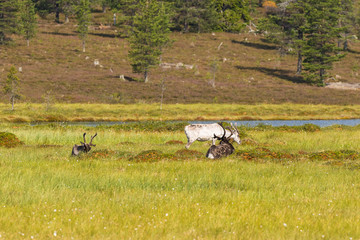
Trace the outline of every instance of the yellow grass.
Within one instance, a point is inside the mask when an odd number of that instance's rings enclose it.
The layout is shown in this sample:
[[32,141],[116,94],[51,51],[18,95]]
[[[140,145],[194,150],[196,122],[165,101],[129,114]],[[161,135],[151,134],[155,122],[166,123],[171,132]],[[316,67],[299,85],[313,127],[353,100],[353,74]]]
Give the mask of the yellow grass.
[[354,105],[343,106],[339,105],[312,105],[290,104],[282,104],[278,105],[272,104],[245,105],[235,104],[167,104],[163,105],[161,110],[159,104],[53,104],[47,110],[47,106],[42,104],[15,104],[15,111],[10,111],[10,104],[0,104],[0,121],[5,122],[24,122],[43,121],[47,122],[68,121],[133,121],[156,120],[256,120],[293,119],[305,120],[312,119],[341,119],[360,118],[360,105]]

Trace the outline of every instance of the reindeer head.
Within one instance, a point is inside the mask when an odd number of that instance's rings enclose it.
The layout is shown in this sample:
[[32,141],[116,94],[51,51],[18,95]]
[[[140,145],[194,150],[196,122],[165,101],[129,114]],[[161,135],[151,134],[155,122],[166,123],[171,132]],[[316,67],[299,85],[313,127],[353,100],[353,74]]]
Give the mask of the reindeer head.
[[84,142],[80,142],[81,144],[82,145],[77,145],[75,144],[72,150],[72,155],[78,156],[81,152],[85,152],[86,153],[90,151],[92,146],[97,146],[94,144],[92,144],[92,140],[97,136],[97,132],[95,135],[91,136],[91,139],[89,143],[86,143],[86,137],[85,139],[86,133],[84,133],[83,136]]
[[[223,136],[222,137],[216,136],[214,133],[214,138],[218,138],[216,139],[220,140],[220,144],[229,143],[229,141],[232,136],[234,132],[234,130],[233,130],[228,127],[224,128],[225,127],[221,124],[223,123],[219,123],[219,124],[222,128],[224,132]],[[230,134],[227,138],[226,135],[226,130],[227,128],[230,132]]]
[[95,135],[91,136],[91,139],[89,143],[86,143],[86,139],[85,137],[86,133],[84,133],[83,136],[84,142],[81,142],[81,143],[84,147],[84,152],[88,152],[90,151],[92,146],[96,147],[95,146],[97,145],[93,144],[92,145],[92,140],[97,136],[97,132]]

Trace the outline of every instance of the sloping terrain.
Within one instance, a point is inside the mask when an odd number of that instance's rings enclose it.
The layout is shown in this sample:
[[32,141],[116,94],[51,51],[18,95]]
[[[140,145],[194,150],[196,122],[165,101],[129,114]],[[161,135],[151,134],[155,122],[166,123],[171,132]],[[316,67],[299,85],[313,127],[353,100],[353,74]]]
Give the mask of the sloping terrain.
[[[18,74],[22,82],[23,101],[34,102],[52,101],[69,103],[78,102],[119,103],[147,103],[160,102],[162,91],[164,95],[163,103],[282,103],[286,102],[320,104],[360,104],[360,95],[358,90],[338,89],[311,86],[303,82],[302,78],[295,75],[296,65],[296,54],[281,56],[276,46],[263,41],[263,36],[248,33],[238,34],[225,33],[193,34],[172,33],[173,45],[164,51],[162,58],[163,65],[151,70],[150,82],[146,84],[133,79],[143,77],[133,73],[127,57],[129,46],[126,38],[120,37],[117,28],[92,26],[90,31],[85,54],[81,50],[81,42],[78,37],[74,20],[67,24],[56,24],[50,19],[39,19],[38,35],[27,48],[26,42],[17,36],[13,36],[14,42],[7,46],[0,46],[0,87],[2,87],[11,64],[22,68],[22,72]],[[342,61],[335,64],[331,74],[335,80],[347,83],[360,83],[360,42],[351,42],[350,50]],[[1,102],[8,102],[8,96],[1,96]],[[94,17],[95,22],[101,17],[99,12]],[[215,87],[211,83],[215,75]]]

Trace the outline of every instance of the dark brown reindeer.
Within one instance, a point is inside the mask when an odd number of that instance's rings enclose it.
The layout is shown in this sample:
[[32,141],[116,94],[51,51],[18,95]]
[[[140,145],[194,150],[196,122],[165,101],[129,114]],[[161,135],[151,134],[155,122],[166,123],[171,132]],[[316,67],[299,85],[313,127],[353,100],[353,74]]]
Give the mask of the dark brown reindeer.
[[92,144],[93,139],[97,136],[97,132],[94,136],[91,136],[91,139],[89,143],[86,143],[86,141],[85,137],[86,133],[84,133],[83,136],[84,142],[79,142],[82,144],[80,145],[75,144],[73,147],[72,152],[72,156],[78,156],[81,152],[85,152],[86,153],[90,151],[92,146],[97,146],[94,144]]
[[230,136],[226,137],[225,138],[226,132],[226,131],[224,127],[220,124],[220,125],[223,129],[224,133],[222,137],[219,137],[214,134],[214,137],[221,141],[220,142],[219,145],[212,145],[209,149],[206,155],[206,157],[212,159],[216,159],[230,155],[235,151],[233,150],[235,150],[233,146],[229,141],[231,137],[235,130],[233,130],[229,128],[226,128],[231,132]]

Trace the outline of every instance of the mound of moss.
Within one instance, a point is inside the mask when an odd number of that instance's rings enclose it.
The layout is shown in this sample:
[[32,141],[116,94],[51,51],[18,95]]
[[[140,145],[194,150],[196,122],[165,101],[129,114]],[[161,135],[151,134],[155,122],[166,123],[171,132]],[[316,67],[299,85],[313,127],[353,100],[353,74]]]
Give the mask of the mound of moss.
[[309,159],[312,160],[321,160],[325,161],[330,160],[352,160],[359,159],[360,157],[360,153],[356,151],[350,150],[341,150],[339,151],[325,151],[313,153],[309,155]]
[[5,147],[10,148],[19,146],[23,144],[14,134],[6,132],[0,132],[0,147]]
[[164,144],[171,145],[181,145],[185,144],[181,141],[177,140],[171,140],[167,142]]
[[194,150],[182,149],[183,150],[179,150],[175,153],[175,157],[181,159],[197,159],[201,158],[205,156],[205,154]]
[[140,162],[155,162],[160,161],[167,158],[168,157],[161,152],[162,151],[152,150],[147,150],[149,151],[144,151],[133,157],[129,158],[129,161]]
[[261,147],[251,150],[243,151],[245,150],[239,151],[235,154],[243,159],[243,160],[252,161],[260,159],[267,160],[279,160],[290,159],[294,159],[296,156],[292,154],[283,152],[276,152],[266,148]]

